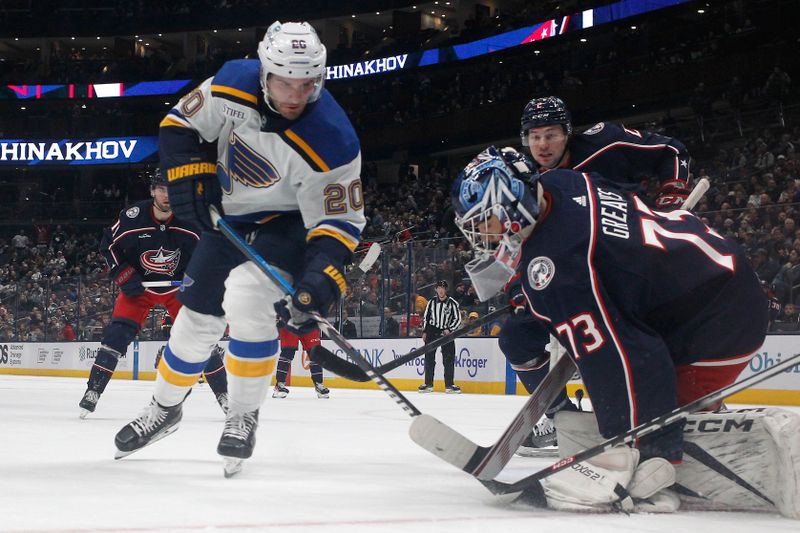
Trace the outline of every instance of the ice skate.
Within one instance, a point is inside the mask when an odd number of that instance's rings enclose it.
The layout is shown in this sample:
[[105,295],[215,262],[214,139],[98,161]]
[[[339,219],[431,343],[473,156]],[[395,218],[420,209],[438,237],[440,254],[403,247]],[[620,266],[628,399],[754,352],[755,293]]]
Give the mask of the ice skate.
[[227,415],[229,402],[229,396],[227,392],[216,394],[216,399],[221,408],[223,412]]
[[523,441],[515,454],[524,457],[549,457],[557,455],[557,445],[556,430],[552,419],[544,416],[536,425],[528,436]]
[[236,411],[229,410],[227,415],[224,429],[216,451],[225,458],[225,477],[231,477],[240,471],[243,460],[249,458],[252,454],[255,443],[256,432],[258,425],[258,410],[243,413]]
[[283,382],[277,382],[273,391],[272,398],[284,398],[288,395],[290,391]]
[[176,430],[182,417],[182,403],[169,407],[160,406],[153,397],[148,406],[140,413],[138,417],[121,429],[115,436],[115,444],[117,448],[115,459],[123,458],[167,436]]
[[323,383],[315,383],[314,386],[318,398],[325,399],[329,398],[330,390],[326,387],[325,387]]
[[421,393],[428,393],[433,392],[433,386],[431,385],[423,384],[418,387],[418,391]]
[[95,412],[96,405],[99,400],[100,394],[96,391],[89,389],[87,389],[83,397],[79,403],[81,410],[79,415],[82,420],[90,413]]
[[461,391],[462,392],[460,387],[454,384],[449,386],[445,387],[445,393],[450,394],[461,394]]

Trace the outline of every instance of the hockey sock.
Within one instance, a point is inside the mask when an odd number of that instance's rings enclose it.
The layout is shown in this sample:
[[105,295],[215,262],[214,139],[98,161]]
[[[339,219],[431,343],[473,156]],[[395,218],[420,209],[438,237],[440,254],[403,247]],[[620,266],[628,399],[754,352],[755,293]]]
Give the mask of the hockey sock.
[[205,366],[207,361],[191,362],[184,360],[172,352],[169,344],[168,344],[159,363],[157,373],[154,397],[159,404],[165,407],[170,407],[181,403],[186,396],[188,391],[197,381]]
[[118,362],[119,353],[112,350],[106,347],[102,347],[98,352],[91,370],[87,385],[88,388],[101,394],[103,393],[113,374]]
[[220,349],[215,348],[203,371],[205,378],[215,395],[228,392],[227,375],[222,358],[224,351]]
[[296,349],[286,348],[282,348],[280,352],[280,356],[277,364],[276,381],[282,383],[286,382],[287,378]]
[[269,378],[274,371],[278,360],[278,339],[256,342],[251,342],[231,339],[226,353],[225,364],[228,373],[229,407],[232,411],[245,412],[253,411],[259,408],[265,399],[269,383]]
[[319,364],[312,361],[310,364],[311,377],[314,384],[323,383],[323,372],[322,368]]

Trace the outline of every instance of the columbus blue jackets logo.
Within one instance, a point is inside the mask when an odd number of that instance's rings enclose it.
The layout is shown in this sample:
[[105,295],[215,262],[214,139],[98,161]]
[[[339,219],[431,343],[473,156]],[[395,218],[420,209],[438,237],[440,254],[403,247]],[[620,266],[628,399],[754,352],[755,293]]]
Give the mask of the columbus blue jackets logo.
[[552,260],[545,256],[541,256],[533,259],[529,264],[527,268],[528,281],[533,290],[542,290],[547,287],[553,278],[555,273],[555,266]]
[[126,210],[126,214],[129,218],[133,219],[137,217],[140,211],[140,209],[137,205]]
[[247,187],[262,188],[270,187],[280,180],[281,176],[272,164],[248,145],[233,132],[229,139],[226,161],[217,165],[217,174],[223,191],[227,194],[231,194],[233,180]]
[[604,129],[604,123],[600,122],[591,127],[584,132],[585,135],[593,135],[598,133]]
[[144,269],[150,272],[158,274],[173,275],[180,262],[181,253],[180,249],[172,250],[166,250],[161,247],[157,250],[149,250],[141,254],[140,258],[140,262]]

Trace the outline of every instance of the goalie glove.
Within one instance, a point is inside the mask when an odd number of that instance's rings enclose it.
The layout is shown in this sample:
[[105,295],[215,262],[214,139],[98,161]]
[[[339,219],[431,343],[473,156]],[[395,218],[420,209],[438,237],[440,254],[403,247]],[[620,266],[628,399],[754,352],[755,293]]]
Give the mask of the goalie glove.
[[669,210],[680,209],[683,205],[691,191],[685,182],[678,180],[670,180],[663,183],[658,189],[655,203],[656,209]]
[[126,296],[133,297],[138,296],[144,293],[145,289],[142,283],[141,275],[132,267],[128,265],[120,265],[111,271],[111,276],[120,289]]
[[209,214],[209,207],[213,205],[222,213],[221,203],[222,199],[221,188],[216,173],[215,164],[207,162],[186,164],[166,170],[170,205],[175,217],[184,222],[196,223],[206,230],[215,230]]

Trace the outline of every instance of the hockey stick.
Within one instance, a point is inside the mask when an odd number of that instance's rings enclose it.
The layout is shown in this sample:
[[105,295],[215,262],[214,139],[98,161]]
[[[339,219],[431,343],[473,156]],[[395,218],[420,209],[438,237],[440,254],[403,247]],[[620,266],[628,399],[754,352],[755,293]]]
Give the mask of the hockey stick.
[[571,456],[564,458],[550,466],[513,483],[506,483],[494,480],[486,481],[481,481],[489,490],[496,494],[504,494],[522,491],[529,488],[541,491],[540,481],[545,478],[569,467],[574,464],[590,459],[616,446],[630,443],[640,438],[686,418],[688,414],[709,406],[778,374],[800,363],[800,352],[773,366],[752,375],[740,381],[717,390],[687,404],[655,418],[621,434],[611,438],[597,445],[581,451]]
[[377,242],[373,242],[368,249],[362,260],[358,265],[357,268],[362,271],[362,274],[366,274],[372,267],[377,260],[380,255],[381,251],[381,245]]
[[[406,354],[397,357],[391,361],[374,368],[377,372],[384,374],[401,366],[414,359],[437,349],[441,346],[471,331],[488,323],[509,311],[512,307],[508,305],[491,312],[472,323],[464,326],[448,334]],[[320,345],[310,349],[309,355],[313,361],[319,364],[325,369],[351,381],[362,382],[369,381],[369,377],[359,366],[339,357]]]
[[480,446],[430,415],[422,414],[413,421],[409,430],[410,438],[419,445],[445,461],[465,471],[485,483],[494,478],[507,464],[523,440],[561,392],[574,373],[575,367],[570,357],[562,357],[556,363],[529,398],[497,442],[490,447]]
[[687,210],[692,210],[698,202],[710,188],[710,184],[709,180],[705,178],[701,178],[687,197],[682,206],[682,209]]
[[[375,371],[374,367],[343,337],[329,321],[317,312],[309,313],[334,343],[335,343],[369,375],[396,403],[412,417],[418,416],[422,413],[409,401],[404,397],[396,387]],[[295,291],[294,287],[289,283],[234,230],[221,217],[213,206],[209,209],[212,222],[227,239],[248,259],[254,263],[275,285],[282,289],[285,294],[292,295]]]
[[146,288],[174,287],[182,285],[182,280],[165,280],[163,281],[146,281],[142,282],[142,286]]

